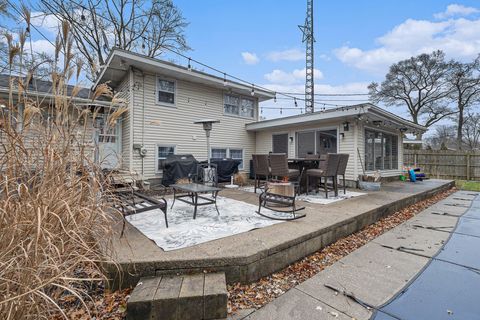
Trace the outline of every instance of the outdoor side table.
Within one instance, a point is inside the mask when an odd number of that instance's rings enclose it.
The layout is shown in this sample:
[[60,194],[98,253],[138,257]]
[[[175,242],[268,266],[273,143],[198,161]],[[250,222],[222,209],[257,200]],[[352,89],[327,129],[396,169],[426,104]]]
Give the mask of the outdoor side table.
[[[173,202],[171,207],[172,209],[176,199],[183,202],[194,206],[194,212],[193,219],[196,219],[197,208],[200,206],[211,205],[215,205],[215,208],[218,214],[220,214],[216,203],[218,192],[222,189],[215,187],[201,184],[193,183],[186,184],[174,184],[170,186],[173,188],[174,196]],[[212,197],[206,197],[199,194],[211,193]]]

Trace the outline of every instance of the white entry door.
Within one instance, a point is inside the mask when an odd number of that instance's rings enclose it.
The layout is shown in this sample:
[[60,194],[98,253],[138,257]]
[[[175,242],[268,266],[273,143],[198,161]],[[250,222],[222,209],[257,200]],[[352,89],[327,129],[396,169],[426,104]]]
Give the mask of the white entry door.
[[119,136],[120,128],[120,124],[118,123],[110,127],[107,122],[108,114],[99,114],[95,120],[96,135],[97,137],[97,152],[96,159],[103,169],[114,169],[118,167],[120,163],[120,140]]

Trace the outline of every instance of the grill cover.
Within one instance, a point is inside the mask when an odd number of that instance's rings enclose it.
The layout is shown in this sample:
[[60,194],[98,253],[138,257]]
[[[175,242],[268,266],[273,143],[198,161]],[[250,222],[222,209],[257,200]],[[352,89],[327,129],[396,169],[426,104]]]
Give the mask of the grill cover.
[[190,154],[186,154],[184,155],[170,155],[166,158],[164,166],[162,183],[164,186],[168,186],[172,184],[175,184],[178,179],[184,178],[188,178],[190,174],[196,174],[197,167],[198,161]]
[[231,176],[236,173],[238,172],[238,167],[240,163],[240,161],[239,160],[229,159],[211,159],[211,163],[217,165],[218,182],[230,182]]

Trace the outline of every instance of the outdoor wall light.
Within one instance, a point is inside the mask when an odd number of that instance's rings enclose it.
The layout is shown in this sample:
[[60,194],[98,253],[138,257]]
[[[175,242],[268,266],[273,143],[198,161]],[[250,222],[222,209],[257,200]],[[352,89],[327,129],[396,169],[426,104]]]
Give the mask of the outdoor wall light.
[[294,140],[294,138],[295,137],[291,136],[290,135],[289,140],[292,144]]
[[[346,136],[345,135],[342,131],[340,134],[340,135],[342,139]],[[347,129],[347,131],[348,131],[348,130]]]
[[349,131],[349,124],[351,124],[347,121],[346,120],[343,124],[343,130],[345,131]]

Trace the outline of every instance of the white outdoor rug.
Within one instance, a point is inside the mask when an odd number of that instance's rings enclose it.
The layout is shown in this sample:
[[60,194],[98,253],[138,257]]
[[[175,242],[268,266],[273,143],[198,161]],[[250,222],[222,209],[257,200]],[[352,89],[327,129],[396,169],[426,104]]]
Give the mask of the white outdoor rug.
[[[321,191],[317,194],[310,193],[309,195],[302,194],[295,199],[311,203],[320,204],[324,205],[329,204],[347,199],[364,195],[367,193],[356,192],[347,190],[346,194],[343,193],[343,190],[339,190],[339,194],[336,198],[333,191],[329,191],[329,196],[327,200],[325,197],[325,193]],[[248,192],[254,192],[254,187],[250,186],[248,187],[243,187],[238,190]],[[257,188],[257,195],[264,191],[261,189]]]
[[[220,215],[218,215],[214,205],[210,205],[198,207],[196,219],[193,219],[193,206],[187,204],[177,200],[171,210],[170,207],[173,199],[169,199],[167,215],[168,218],[169,228],[165,227],[164,214],[159,210],[153,210],[128,216],[125,219],[147,237],[152,240],[161,248],[166,251],[184,248],[245,232],[254,229],[266,227],[274,224],[281,223],[282,221],[267,219],[255,213],[258,207],[247,203],[228,198],[221,197],[217,197],[217,203]],[[287,214],[276,212],[262,208],[262,212],[271,216],[283,217],[287,217]]]

